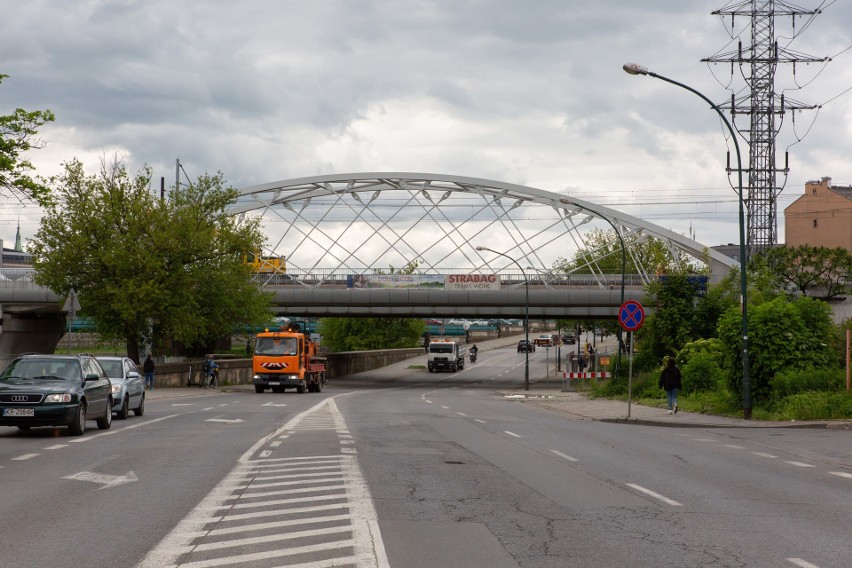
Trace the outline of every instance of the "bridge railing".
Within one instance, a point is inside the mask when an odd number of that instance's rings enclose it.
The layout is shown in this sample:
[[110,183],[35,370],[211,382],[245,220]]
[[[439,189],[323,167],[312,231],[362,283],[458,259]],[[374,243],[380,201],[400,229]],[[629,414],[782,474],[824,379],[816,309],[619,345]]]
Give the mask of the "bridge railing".
[[[277,287],[295,286],[339,288],[352,287],[352,279],[357,278],[370,288],[370,278],[389,275],[368,271],[360,273],[344,273],[337,269],[314,269],[310,271],[290,270],[285,273],[255,275],[254,279],[260,286]],[[622,274],[576,274],[541,272],[526,274],[530,287],[536,288],[566,287],[591,288],[615,288],[621,286]],[[454,274],[486,274],[486,272],[469,269],[437,269],[428,273],[416,273],[409,283],[405,283],[403,287],[422,288],[441,288],[444,276]],[[525,282],[524,276],[520,271],[502,270],[498,272],[501,279],[501,287],[523,286]],[[624,274],[624,286],[631,288],[641,288],[646,284],[642,274]]]

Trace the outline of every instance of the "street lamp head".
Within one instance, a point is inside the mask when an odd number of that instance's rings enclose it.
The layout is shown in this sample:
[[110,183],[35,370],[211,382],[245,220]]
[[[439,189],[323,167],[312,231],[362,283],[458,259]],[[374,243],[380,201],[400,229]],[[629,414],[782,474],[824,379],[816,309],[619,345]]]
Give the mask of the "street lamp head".
[[623,65],[623,70],[629,74],[634,75],[649,75],[649,69],[635,63],[627,63]]
[[486,248],[481,246],[477,246],[476,248],[475,246],[475,250],[480,251],[488,250]]

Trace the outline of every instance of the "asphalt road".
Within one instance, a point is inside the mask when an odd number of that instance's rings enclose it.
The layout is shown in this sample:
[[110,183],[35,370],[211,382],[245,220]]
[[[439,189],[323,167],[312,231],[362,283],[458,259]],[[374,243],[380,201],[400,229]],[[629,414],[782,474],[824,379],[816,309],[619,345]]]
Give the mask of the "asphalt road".
[[[457,373],[430,373],[403,365],[332,382],[322,393],[256,394],[247,390],[192,396],[150,396],[144,416],[114,422],[111,430],[99,431],[92,422],[84,437],[70,437],[63,429],[0,430],[0,527],[4,542],[0,566],[286,566],[501,567],[589,566],[852,567],[852,445],[849,430],[738,428],[671,428],[602,422],[503,397],[500,393],[517,388],[525,359],[511,347],[480,352],[479,361]],[[530,357],[533,377],[544,374],[544,352]]]

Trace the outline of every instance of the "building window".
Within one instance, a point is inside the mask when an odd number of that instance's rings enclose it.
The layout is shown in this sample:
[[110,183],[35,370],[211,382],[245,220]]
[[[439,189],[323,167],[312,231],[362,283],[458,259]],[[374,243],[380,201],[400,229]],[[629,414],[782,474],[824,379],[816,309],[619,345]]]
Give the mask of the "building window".
[[817,228],[818,222],[817,218],[816,220],[815,218],[813,221],[813,227],[816,228]]

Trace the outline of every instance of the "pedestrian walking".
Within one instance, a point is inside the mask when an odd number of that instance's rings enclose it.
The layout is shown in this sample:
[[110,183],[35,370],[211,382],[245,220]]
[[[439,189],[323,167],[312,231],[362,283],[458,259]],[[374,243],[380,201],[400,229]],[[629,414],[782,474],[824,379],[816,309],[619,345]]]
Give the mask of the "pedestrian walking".
[[659,381],[659,386],[665,390],[667,395],[667,405],[669,414],[676,414],[678,410],[677,398],[678,390],[682,388],[681,373],[675,362],[674,357],[669,357],[666,368],[662,372]]
[[145,386],[150,390],[154,390],[154,378],[155,364],[152,358],[151,353],[148,353],[143,365],[143,371],[145,375]]

